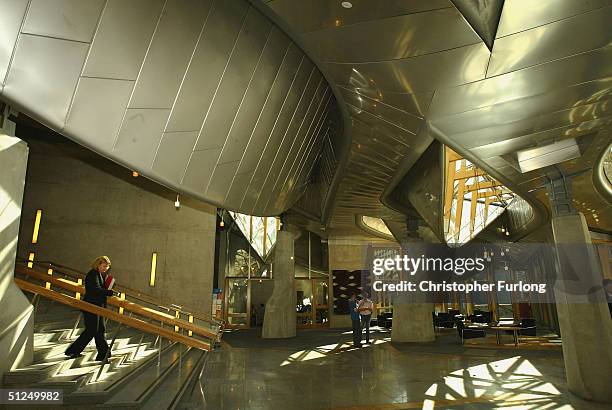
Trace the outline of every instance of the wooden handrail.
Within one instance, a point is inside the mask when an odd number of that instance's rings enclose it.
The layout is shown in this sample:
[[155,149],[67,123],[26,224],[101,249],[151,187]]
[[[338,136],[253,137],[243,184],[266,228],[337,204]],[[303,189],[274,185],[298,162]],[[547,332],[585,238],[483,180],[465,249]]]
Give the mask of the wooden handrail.
[[17,285],[23,290],[40,295],[68,306],[95,314],[126,325],[145,332],[161,336],[168,339],[196,348],[209,351],[211,346],[204,341],[190,337],[184,335],[138,319],[124,315],[77,299],[32,283],[18,278],[14,278]]
[[[119,307],[145,317],[189,330],[198,335],[215,340],[218,338],[218,334],[181,319],[172,316],[165,313],[143,308],[142,306],[126,300],[122,300],[114,296],[108,298],[108,304]],[[68,281],[64,279],[60,279],[46,273],[40,272],[31,268],[27,268],[17,265],[16,272],[29,276],[43,282],[47,282],[71,292],[84,294],[85,290],[84,286]]]
[[[17,266],[21,266],[26,267],[28,263],[35,265],[47,265],[55,270],[53,271],[68,276],[80,278],[84,280],[86,273],[80,271],[72,268],[57,264],[51,261],[29,261],[20,257]],[[117,291],[125,293],[133,298],[139,299],[145,302],[170,310],[177,310],[173,308],[161,305],[160,302],[151,296],[138,290],[122,285],[117,284],[115,288]],[[184,314],[193,316],[194,318],[204,322],[208,322],[224,326],[223,320],[218,319],[211,315],[201,314],[194,314],[181,309],[178,311]],[[70,270],[71,272],[64,271],[64,269]],[[57,268],[63,269],[59,271]]]

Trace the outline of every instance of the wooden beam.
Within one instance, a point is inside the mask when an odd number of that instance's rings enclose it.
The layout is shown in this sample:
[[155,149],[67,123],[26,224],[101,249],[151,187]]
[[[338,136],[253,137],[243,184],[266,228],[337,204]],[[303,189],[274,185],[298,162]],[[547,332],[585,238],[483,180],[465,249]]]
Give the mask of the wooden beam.
[[503,189],[495,188],[490,191],[486,192],[482,192],[478,193],[478,198],[481,199],[496,197],[505,194],[514,194],[513,192],[507,189]]
[[464,158],[462,157],[447,146],[445,148],[445,157],[447,162],[455,162]]
[[470,220],[470,233],[473,233],[475,228],[475,220],[478,201],[477,202],[478,197],[475,193],[471,193],[471,199]]
[[485,225],[487,223],[489,206],[491,202],[492,202],[490,197],[489,197],[485,199],[484,216],[484,221]]
[[452,204],[453,197],[454,191],[454,185],[455,167],[454,163],[446,163],[446,181],[444,203],[444,216],[447,221],[450,217],[450,212]]
[[465,180],[460,180],[459,183],[458,189],[457,202],[455,218],[455,240],[458,241],[460,236],[462,215],[463,207],[463,203],[464,203],[463,199],[465,187]]
[[476,167],[471,169],[466,169],[456,174],[454,177],[455,180],[464,179],[468,179],[474,177],[489,175],[484,172],[484,171]]
[[470,192],[477,191],[481,189],[493,188],[498,187],[503,185],[500,182],[496,181],[486,181],[488,182],[483,182],[476,184],[474,184],[466,185],[466,192]]

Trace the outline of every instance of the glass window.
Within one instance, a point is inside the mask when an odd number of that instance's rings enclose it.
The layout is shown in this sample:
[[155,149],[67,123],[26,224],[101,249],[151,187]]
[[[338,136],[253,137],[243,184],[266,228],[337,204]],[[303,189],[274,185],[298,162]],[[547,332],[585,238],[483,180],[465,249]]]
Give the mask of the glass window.
[[265,259],[276,242],[277,230],[279,225],[278,218],[272,217],[259,217],[241,214],[234,212],[229,212],[231,216],[236,222],[242,233],[255,251],[260,257]]

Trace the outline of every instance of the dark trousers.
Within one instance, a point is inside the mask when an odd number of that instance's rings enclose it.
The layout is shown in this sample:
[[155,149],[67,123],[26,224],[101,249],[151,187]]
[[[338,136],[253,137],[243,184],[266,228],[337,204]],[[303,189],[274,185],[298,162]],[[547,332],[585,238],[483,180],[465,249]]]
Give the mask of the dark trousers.
[[371,317],[371,313],[370,315],[361,315],[361,329],[365,328],[366,332],[366,337],[365,335],[366,343],[369,343],[369,333]]
[[361,344],[361,331],[360,320],[358,319],[352,319],[352,324],[353,342],[355,346],[357,346]]
[[106,354],[108,350],[108,346],[105,335],[104,319],[88,312],[83,312],[85,325],[85,329],[81,335],[70,345],[66,351],[67,356],[68,355],[80,354],[90,341],[94,338],[98,353],[97,358],[102,359]]

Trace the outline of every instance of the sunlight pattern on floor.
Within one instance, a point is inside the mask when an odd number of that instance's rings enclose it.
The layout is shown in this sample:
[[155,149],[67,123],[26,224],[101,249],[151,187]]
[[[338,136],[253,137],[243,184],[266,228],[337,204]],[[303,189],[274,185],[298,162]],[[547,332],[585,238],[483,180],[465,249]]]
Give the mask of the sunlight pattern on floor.
[[555,401],[562,393],[551,383],[544,380],[543,376],[530,361],[520,356],[495,361],[457,370],[444,377],[444,382],[436,383],[430,386],[425,395],[429,397],[423,402],[423,409],[433,409],[440,400],[446,403],[456,401],[462,402],[466,399],[478,399],[494,403],[496,407],[501,408],[539,409],[555,407]]

